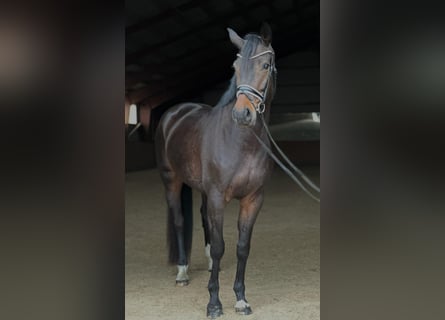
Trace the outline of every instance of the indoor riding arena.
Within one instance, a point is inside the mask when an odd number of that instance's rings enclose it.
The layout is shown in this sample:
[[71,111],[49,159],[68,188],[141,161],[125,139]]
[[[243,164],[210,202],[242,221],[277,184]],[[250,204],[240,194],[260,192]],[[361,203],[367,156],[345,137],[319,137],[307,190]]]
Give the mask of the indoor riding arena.
[[[320,186],[320,55],[319,30],[320,6],[318,1],[284,0],[276,1],[240,0],[158,0],[154,1],[128,0],[126,4],[126,68],[125,72],[126,176],[125,309],[127,320],[166,319],[205,319],[209,295],[208,286],[210,277],[200,210],[201,193],[193,190],[193,234],[191,255],[188,261],[188,285],[176,285],[177,266],[168,263],[167,229],[167,204],[163,181],[157,166],[155,147],[155,135],[162,116],[178,103],[193,102],[215,106],[228,88],[234,72],[234,61],[240,56],[226,28],[232,28],[241,38],[250,33],[261,34],[263,21],[268,23],[272,32],[273,65],[276,69],[276,81],[268,115],[270,134],[284,153],[316,186]],[[234,198],[225,208],[223,226],[225,249],[219,268],[219,297],[223,311],[222,319],[320,319],[320,204],[305,192],[277,163],[264,185],[264,202],[254,225],[245,275],[245,294],[252,311],[250,315],[239,315],[235,310],[236,299],[233,287],[237,268],[238,217],[241,203]],[[320,198],[297,172],[290,170],[310,192]],[[240,92],[246,96],[265,97],[267,85],[263,92]],[[285,163],[275,147],[271,151]],[[251,57],[262,56],[262,52]]]

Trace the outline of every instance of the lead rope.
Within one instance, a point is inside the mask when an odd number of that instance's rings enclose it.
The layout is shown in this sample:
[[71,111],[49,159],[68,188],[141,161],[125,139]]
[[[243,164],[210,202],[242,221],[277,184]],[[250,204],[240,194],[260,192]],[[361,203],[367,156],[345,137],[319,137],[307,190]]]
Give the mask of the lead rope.
[[[292,172],[279,160],[277,156],[274,155],[272,151],[261,139],[252,129],[252,133],[268,154],[280,167],[290,178],[302,188],[302,190],[306,192],[311,198],[320,203],[320,199],[311,193]],[[294,169],[312,188],[318,192],[321,190],[306,176],[294,165],[290,161],[284,154],[280,148],[279,148],[274,140],[271,135],[269,131],[262,115],[262,113],[260,116],[262,120],[263,125],[269,138],[282,156],[288,162],[292,169]]]
[[308,185],[312,187],[313,189],[319,193],[320,193],[320,189],[299,169],[293,164],[290,160],[278,146],[274,139],[273,139],[268,127],[266,123],[265,122],[264,117],[261,115],[260,117],[262,121],[264,127],[269,138],[273,144],[274,146],[282,157],[294,171],[298,173]]
[[[237,87],[236,98],[241,94],[245,95],[256,110],[260,116],[264,128],[265,128],[267,135],[279,153],[292,169],[301,176],[304,181],[317,192],[320,193],[320,189],[300,170],[292,163],[278,146],[271,135],[263,116],[265,109],[265,102],[271,74],[274,70],[276,72],[275,64],[271,62],[263,94],[256,89],[249,85],[240,85]],[[252,129],[252,133],[268,154],[294,182],[298,184],[308,195],[316,201],[320,203],[320,199],[313,195],[289,169],[274,155],[272,151]],[[248,58],[250,59],[254,59],[262,55],[269,53],[274,55],[274,51],[268,50]],[[254,96],[259,100],[258,105],[256,105],[250,95]],[[238,52],[237,57],[244,58]]]

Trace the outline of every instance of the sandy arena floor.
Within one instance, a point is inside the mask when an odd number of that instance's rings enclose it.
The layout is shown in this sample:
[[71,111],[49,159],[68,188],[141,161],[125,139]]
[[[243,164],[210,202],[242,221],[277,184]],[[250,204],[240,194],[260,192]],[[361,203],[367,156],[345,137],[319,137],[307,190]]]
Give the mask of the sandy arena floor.
[[[223,305],[224,314],[220,320],[291,319],[307,320],[320,318],[320,226],[319,204],[307,196],[281,171],[276,170],[266,187],[265,203],[255,225],[246,274],[246,297],[252,308],[253,314],[246,316],[237,315],[234,310],[235,298],[232,288],[236,269],[236,253],[238,201],[234,200],[228,206],[225,213],[224,235],[226,246],[225,253],[221,263],[220,282],[220,299]],[[189,269],[190,283],[187,287],[175,287],[176,267],[167,265],[166,240],[166,207],[163,188],[157,169],[130,173],[126,174],[126,316],[126,320],[173,319],[206,319],[206,307],[209,296],[207,289],[208,275],[206,258],[204,254],[204,239],[199,211],[200,201],[200,194],[194,191],[194,234],[192,255]],[[303,171],[318,184],[319,180],[319,167],[303,167]]]

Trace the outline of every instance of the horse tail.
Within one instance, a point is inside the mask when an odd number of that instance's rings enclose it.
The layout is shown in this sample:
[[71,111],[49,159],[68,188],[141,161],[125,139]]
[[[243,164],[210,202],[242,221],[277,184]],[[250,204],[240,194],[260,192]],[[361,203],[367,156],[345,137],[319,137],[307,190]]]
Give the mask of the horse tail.
[[[181,193],[181,209],[183,217],[183,225],[184,245],[186,253],[187,259],[189,262],[191,251],[192,246],[193,228],[193,210],[192,193],[192,189],[187,185],[183,183]],[[168,262],[171,264],[177,264],[179,257],[179,251],[177,238],[175,226],[174,221],[174,217],[170,214],[168,214],[167,239],[168,240],[169,256]]]

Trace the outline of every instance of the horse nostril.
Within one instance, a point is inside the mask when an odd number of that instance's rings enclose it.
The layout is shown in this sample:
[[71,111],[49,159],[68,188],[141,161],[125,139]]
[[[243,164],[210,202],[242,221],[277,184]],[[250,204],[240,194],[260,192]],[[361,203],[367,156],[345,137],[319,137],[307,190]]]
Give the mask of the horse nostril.
[[240,124],[249,125],[251,122],[254,116],[248,107],[244,107],[240,110],[238,110],[234,108],[232,111],[232,119],[238,123]]
[[245,108],[245,113],[244,111],[245,115],[245,119],[249,121],[249,119],[250,121],[252,116],[250,110],[247,108]]

